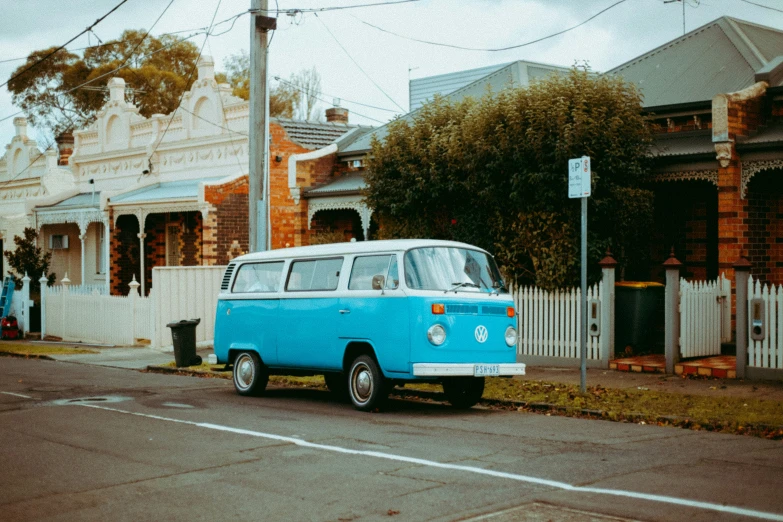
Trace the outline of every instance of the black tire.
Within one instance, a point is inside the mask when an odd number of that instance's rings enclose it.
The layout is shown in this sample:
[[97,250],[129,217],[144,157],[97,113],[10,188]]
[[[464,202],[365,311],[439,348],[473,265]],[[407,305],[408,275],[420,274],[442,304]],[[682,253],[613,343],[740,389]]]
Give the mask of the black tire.
[[266,388],[269,379],[269,375],[267,369],[263,365],[257,353],[253,352],[240,352],[234,361],[233,370],[233,380],[236,391],[239,395],[246,396],[259,396],[263,394]]
[[480,400],[484,390],[485,380],[483,377],[455,377],[442,380],[442,385],[447,399],[454,408],[466,409],[472,407]]
[[348,392],[348,384],[345,375],[341,373],[327,373],[323,375],[325,383],[330,392],[340,401],[347,401],[349,397]]
[[353,405],[358,411],[371,411],[381,407],[388,397],[388,390],[385,379],[376,362],[371,356],[361,355],[354,360],[350,367],[347,377],[348,394]]

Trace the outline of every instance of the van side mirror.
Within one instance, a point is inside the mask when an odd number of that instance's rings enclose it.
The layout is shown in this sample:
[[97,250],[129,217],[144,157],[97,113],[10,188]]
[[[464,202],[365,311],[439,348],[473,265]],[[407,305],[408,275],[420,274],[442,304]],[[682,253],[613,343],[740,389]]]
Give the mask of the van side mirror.
[[384,276],[379,274],[372,277],[372,289],[375,290],[382,290],[384,286],[385,280]]

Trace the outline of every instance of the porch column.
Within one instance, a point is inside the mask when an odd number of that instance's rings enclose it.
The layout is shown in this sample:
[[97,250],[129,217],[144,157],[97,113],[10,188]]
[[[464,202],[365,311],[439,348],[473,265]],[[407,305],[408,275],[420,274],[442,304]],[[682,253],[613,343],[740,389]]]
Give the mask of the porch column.
[[85,260],[85,243],[87,234],[86,233],[86,229],[83,231],[81,228],[79,237],[81,245],[81,285],[84,286],[86,281]]
[[146,236],[145,232],[137,234],[140,242],[140,269],[141,291],[142,296],[146,295],[145,292],[146,281],[145,272],[145,265],[144,244],[144,240]]
[[108,217],[103,221],[104,231],[104,268],[106,280],[106,295],[111,295],[111,289],[110,282],[111,278],[110,265],[111,240],[110,231],[110,221]]

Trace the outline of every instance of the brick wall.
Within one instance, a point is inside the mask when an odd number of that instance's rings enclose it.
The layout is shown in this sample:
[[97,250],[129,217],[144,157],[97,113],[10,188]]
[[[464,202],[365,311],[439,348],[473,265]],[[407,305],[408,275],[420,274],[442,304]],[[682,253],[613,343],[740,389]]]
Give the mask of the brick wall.
[[127,295],[129,289],[128,285],[134,276],[140,283],[139,242],[137,235],[139,231],[138,221],[135,216],[125,215],[119,217],[115,226],[111,228],[110,234],[111,247],[110,251],[111,261],[111,294],[116,295]]
[[249,191],[248,176],[243,176],[233,181],[217,186],[206,186],[205,191],[205,199],[214,210],[209,212],[204,241],[204,254],[205,264],[224,264],[228,262],[230,248],[233,242],[237,241],[244,252],[249,251],[249,202],[248,195]]
[[747,239],[747,256],[752,265],[751,273],[755,278],[771,283],[778,284],[783,282],[783,182],[780,171],[758,173],[749,183],[747,201],[747,219],[744,220],[745,232]]
[[[293,154],[303,154],[311,151],[291,141],[282,126],[272,123],[270,129],[272,144],[270,152],[271,226],[272,230],[271,243],[273,249],[308,245],[311,232],[308,226],[307,218],[308,214],[307,200],[302,197],[297,204],[290,193],[288,178],[288,159]],[[330,155],[319,159],[297,163],[296,182],[299,187],[308,188],[330,181],[343,167],[337,163],[335,155]],[[275,161],[278,156],[281,161]]]

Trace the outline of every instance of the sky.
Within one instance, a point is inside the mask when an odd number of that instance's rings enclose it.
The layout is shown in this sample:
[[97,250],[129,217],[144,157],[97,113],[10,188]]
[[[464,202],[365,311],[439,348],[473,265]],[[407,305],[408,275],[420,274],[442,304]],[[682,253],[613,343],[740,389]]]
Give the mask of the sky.
[[[308,13],[312,9],[391,2],[400,0],[268,0],[270,9],[278,9],[277,28],[270,40],[268,69],[271,77],[288,78],[292,73],[315,66],[321,77],[321,112],[330,106],[336,97],[350,112],[350,123],[378,126],[408,111],[408,80],[519,60],[567,66],[585,62],[596,72],[612,69],[683,34],[683,3],[678,0],[427,0]],[[0,77],[4,83],[25,60],[11,61],[35,50],[65,43],[115,6],[121,0],[0,0],[4,5],[0,28]],[[251,0],[176,0],[164,11],[171,0],[129,0],[92,30],[103,41],[117,38],[124,29],[149,29],[163,12],[152,34],[203,29],[214,19],[218,22],[248,11]],[[783,30],[783,0],[684,0],[685,30],[690,31],[724,15]],[[247,14],[213,29],[214,36],[197,35],[190,40],[215,60],[217,70],[222,70],[224,58],[250,48],[249,18]],[[0,91],[0,146],[9,143],[14,134],[12,114],[19,112],[5,86]],[[370,25],[410,38],[481,49],[506,47],[526,43],[580,24],[597,14],[595,18],[566,33],[527,46],[501,52],[471,51],[420,43],[378,30]],[[97,42],[95,35],[82,36],[67,47],[74,50]],[[27,134],[43,143],[46,134],[30,127]]]

